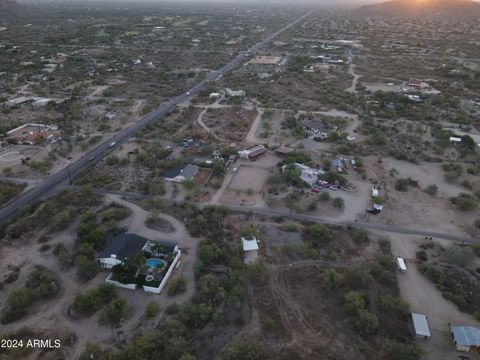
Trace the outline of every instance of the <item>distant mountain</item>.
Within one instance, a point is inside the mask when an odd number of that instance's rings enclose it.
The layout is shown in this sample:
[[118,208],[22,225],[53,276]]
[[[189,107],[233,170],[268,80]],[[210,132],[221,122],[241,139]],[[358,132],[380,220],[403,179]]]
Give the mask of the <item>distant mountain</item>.
[[363,6],[356,10],[355,14],[360,16],[383,17],[423,18],[464,21],[475,20],[480,17],[480,3],[469,0],[393,0],[387,2],[376,4]]
[[12,0],[0,0],[0,20],[7,20],[9,17],[14,16],[19,12],[21,7],[16,1]]
[[14,0],[0,0],[0,22],[7,24],[27,17],[32,16],[34,8],[29,5],[23,5],[18,3]]
[[11,10],[20,6],[16,1],[12,0],[0,0],[0,11],[7,11]]

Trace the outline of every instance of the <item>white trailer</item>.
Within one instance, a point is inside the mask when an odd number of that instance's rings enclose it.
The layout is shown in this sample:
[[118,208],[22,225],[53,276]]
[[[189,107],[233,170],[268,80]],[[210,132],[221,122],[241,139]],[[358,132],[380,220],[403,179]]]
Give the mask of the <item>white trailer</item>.
[[406,272],[407,269],[406,266],[404,259],[400,257],[396,257],[395,263],[397,268],[400,272]]

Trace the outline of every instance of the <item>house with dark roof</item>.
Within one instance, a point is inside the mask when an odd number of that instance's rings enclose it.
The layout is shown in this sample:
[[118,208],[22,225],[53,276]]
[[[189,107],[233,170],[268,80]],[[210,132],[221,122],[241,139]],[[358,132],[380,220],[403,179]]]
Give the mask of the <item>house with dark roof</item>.
[[110,269],[117,265],[121,264],[127,260],[133,258],[141,252],[143,251],[149,240],[136,234],[128,234],[124,233],[117,236],[107,243],[106,247],[99,255],[97,259],[102,269]]
[[[179,264],[181,251],[177,245],[173,243],[160,241],[152,241],[139,235],[123,233],[117,236],[108,243],[105,248],[99,255],[97,259],[102,269],[111,269],[111,272],[106,279],[106,283],[110,284],[117,287],[134,290],[140,286],[147,292],[159,294],[165,286],[173,271]],[[137,260],[145,260],[144,264],[128,261],[133,259],[139,255],[143,255]]]
[[199,167],[196,165],[189,164],[184,167],[165,172],[164,177],[166,181],[176,182],[193,181],[199,170]]

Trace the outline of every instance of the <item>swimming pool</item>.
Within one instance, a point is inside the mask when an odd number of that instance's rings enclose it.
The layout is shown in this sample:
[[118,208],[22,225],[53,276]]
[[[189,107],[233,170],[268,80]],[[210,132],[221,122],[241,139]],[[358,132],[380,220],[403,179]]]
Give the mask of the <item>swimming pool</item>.
[[160,269],[166,266],[164,260],[157,258],[151,258],[146,260],[146,265],[152,269]]

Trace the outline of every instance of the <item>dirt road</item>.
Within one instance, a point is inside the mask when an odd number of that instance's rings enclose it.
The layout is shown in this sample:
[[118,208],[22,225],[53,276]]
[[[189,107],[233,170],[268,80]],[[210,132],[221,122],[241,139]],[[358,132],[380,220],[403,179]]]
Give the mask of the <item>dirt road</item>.
[[[401,294],[403,299],[407,301],[410,305],[412,312],[423,314],[427,315],[432,337],[423,344],[428,352],[427,358],[432,360],[445,359],[456,359],[457,352],[455,350],[449,334],[449,324],[468,325],[480,327],[480,322],[476,320],[473,316],[463,313],[451,302],[445,299],[442,295],[436,288],[433,283],[420,273],[415,264],[407,261],[407,271],[404,273],[398,273],[398,280]],[[415,259],[415,253],[423,239],[419,237],[410,237],[402,235],[390,235],[393,255],[409,259]],[[441,241],[435,240],[446,245],[449,241]],[[470,359],[477,359],[475,356]]]
[[152,240],[167,240],[182,244],[181,243],[185,236],[186,232],[184,224],[183,224],[173,217],[165,214],[159,214],[160,218],[170,223],[175,230],[173,232],[163,233],[163,232],[151,229],[145,226],[145,222],[149,214],[147,211],[132,203],[122,199],[120,196],[114,195],[108,195],[108,197],[111,201],[129,208],[132,212],[131,217],[127,220],[129,232],[134,233]]

